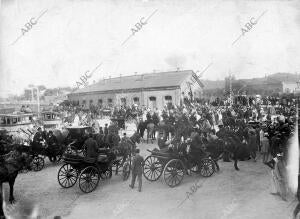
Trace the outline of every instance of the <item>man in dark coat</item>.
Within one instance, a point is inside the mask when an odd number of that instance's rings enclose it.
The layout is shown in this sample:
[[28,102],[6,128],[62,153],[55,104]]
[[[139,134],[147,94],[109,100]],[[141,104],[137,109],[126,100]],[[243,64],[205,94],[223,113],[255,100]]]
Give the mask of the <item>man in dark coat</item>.
[[137,176],[138,177],[139,187],[139,192],[141,192],[142,186],[142,175],[144,162],[144,158],[139,154],[140,150],[138,149],[136,149],[135,154],[132,165],[132,180],[130,185],[128,186],[131,187],[133,190],[135,182]]
[[50,161],[56,161],[56,157],[58,149],[58,143],[57,139],[55,135],[52,134],[54,133],[50,130],[47,136],[46,140],[48,145],[48,149],[47,150],[49,154],[49,157]]
[[103,127],[100,127],[99,131],[100,135],[104,135]]
[[88,138],[84,143],[84,144],[86,147],[86,157],[88,158],[97,159],[98,157],[98,148],[97,143],[93,138],[93,134],[91,133],[89,133],[89,137]]
[[42,149],[42,143],[44,140],[43,133],[41,127],[39,127],[38,130],[37,134],[36,132],[33,138],[33,150],[37,153],[39,153]]

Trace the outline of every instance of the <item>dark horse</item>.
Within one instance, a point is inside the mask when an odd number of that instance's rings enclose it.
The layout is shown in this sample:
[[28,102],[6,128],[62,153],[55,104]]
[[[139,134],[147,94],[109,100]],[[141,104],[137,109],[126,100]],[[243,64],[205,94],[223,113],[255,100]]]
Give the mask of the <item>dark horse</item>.
[[239,170],[238,165],[238,160],[243,160],[249,158],[251,154],[251,150],[247,144],[241,142],[241,140],[236,136],[230,136],[223,139],[219,139],[215,141],[211,142],[206,145],[206,151],[209,152],[217,167],[219,170],[219,166],[217,162],[222,156],[225,152],[229,152],[232,156],[232,158],[234,161],[234,166],[236,170]]
[[113,149],[115,149],[117,152],[117,156],[121,157],[121,160],[117,160],[115,164],[116,164],[116,175],[118,172],[118,168],[123,165],[128,157],[131,156],[136,147],[136,143],[140,143],[141,136],[140,135],[138,132],[135,132],[132,136],[123,141],[119,142],[119,144],[114,146]]
[[32,160],[32,159],[27,153],[23,151],[21,147],[16,147],[16,149],[8,154],[0,157],[0,192],[1,190],[0,203],[1,207],[0,208],[0,217],[4,216],[2,207],[3,205],[2,187],[2,183],[8,182],[10,187],[10,191],[9,200],[12,204],[15,200],[13,194],[14,190],[14,186],[15,180],[19,172],[20,171],[25,168],[30,169],[31,169],[30,164]]

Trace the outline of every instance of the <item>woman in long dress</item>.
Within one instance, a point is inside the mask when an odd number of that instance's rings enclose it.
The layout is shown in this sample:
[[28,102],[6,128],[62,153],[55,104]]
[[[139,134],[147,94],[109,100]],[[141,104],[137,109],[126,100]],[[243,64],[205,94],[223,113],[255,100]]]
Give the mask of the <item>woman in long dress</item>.
[[274,157],[275,163],[275,165],[273,170],[271,170],[272,179],[273,189],[274,190],[271,194],[275,195],[279,195],[284,201],[287,201],[288,190],[287,183],[287,176],[286,165],[282,155],[280,154],[279,153],[275,159]]

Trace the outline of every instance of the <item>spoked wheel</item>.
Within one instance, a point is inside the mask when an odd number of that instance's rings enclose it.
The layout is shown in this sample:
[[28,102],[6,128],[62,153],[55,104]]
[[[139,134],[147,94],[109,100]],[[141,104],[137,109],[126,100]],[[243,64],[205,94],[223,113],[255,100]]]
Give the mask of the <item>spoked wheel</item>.
[[176,159],[171,159],[166,165],[164,169],[164,180],[168,186],[173,187],[174,187],[180,184],[183,179],[185,171],[184,165],[183,164],[180,160]]
[[100,175],[101,178],[105,180],[111,178],[112,176],[112,169],[110,166],[105,172],[101,172]]
[[89,193],[95,190],[99,183],[100,177],[100,175],[97,168],[92,166],[87,166],[89,167],[84,168],[81,173],[79,177],[79,187],[83,193]]
[[69,188],[73,186],[74,186],[77,181],[78,177],[78,173],[76,169],[75,169],[69,164],[65,164],[59,169],[58,173],[58,177],[57,175],[59,185],[63,187],[64,188]]
[[37,171],[39,171],[43,169],[44,165],[44,158],[42,157],[37,156],[32,160],[31,167],[32,165],[32,170]]
[[163,170],[163,166],[159,161],[157,157],[152,156],[148,156],[145,160],[144,165],[143,174],[146,179],[150,181],[155,181],[159,179],[162,174]]
[[200,174],[205,177],[207,177],[211,176],[214,172],[215,167],[213,166],[215,165],[213,160],[206,158],[204,159],[202,159],[200,165]]
[[130,174],[130,164],[127,160],[123,165],[122,171],[122,175],[123,181],[125,181],[129,178]]

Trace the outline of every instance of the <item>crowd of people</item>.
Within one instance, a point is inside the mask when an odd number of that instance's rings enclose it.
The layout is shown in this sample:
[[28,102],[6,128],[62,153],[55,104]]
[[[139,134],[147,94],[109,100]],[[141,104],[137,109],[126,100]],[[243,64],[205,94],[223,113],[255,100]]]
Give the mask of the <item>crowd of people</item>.
[[[266,97],[258,101],[256,97],[246,99],[242,96],[229,103],[220,104],[220,102],[196,102],[188,101],[180,106],[175,106],[171,104],[166,105],[163,109],[151,109],[144,107],[132,106],[112,107],[108,108],[94,107],[86,108],[81,106],[69,105],[62,105],[54,109],[61,113],[65,123],[90,126],[92,130],[84,144],[88,146],[88,156],[95,156],[95,148],[110,147],[122,139],[112,139],[110,133],[116,133],[120,128],[125,131],[125,121],[129,121],[136,123],[136,129],[142,139],[156,139],[158,146],[161,150],[166,149],[171,145],[176,145],[191,139],[193,146],[203,152],[207,151],[207,146],[215,143],[221,140],[225,142],[231,142],[235,147],[243,145],[249,150],[243,159],[252,158],[255,162],[261,153],[262,162],[272,169],[272,178],[277,191],[273,194],[279,194],[285,201],[287,197],[286,175],[285,171],[288,147],[288,141],[294,130],[296,116],[297,115],[295,101],[290,99],[283,101],[277,98]],[[41,142],[46,141],[49,149],[54,148],[57,144],[57,140],[52,131],[47,132],[43,131],[39,128],[33,139],[33,146],[37,147],[41,147]],[[109,118],[113,123],[101,127],[97,121],[104,117]],[[230,149],[223,154],[223,161],[227,162],[231,160],[230,153]],[[140,168],[136,167],[134,178],[130,186],[133,187],[136,176],[140,180]],[[142,158],[137,155],[136,162],[141,166]],[[93,136],[102,136],[100,141]],[[124,134],[123,139],[129,138]],[[141,181],[139,188],[141,191]]]

